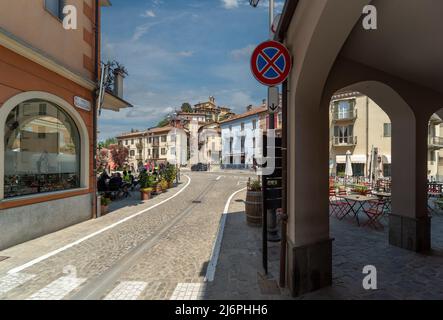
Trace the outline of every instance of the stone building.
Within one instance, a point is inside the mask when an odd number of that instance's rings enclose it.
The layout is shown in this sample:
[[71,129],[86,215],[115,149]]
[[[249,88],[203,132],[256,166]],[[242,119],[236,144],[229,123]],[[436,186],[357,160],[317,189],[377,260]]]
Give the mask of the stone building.
[[[369,176],[372,165],[374,174],[378,177],[391,177],[392,158],[391,154],[392,132],[392,125],[389,117],[372,99],[358,92],[342,92],[333,96],[330,105],[330,163],[331,175],[343,175],[345,171],[346,155],[347,151],[351,151],[351,159],[354,176]],[[428,178],[434,180],[440,178],[443,172],[439,170],[440,149],[443,148],[443,139],[440,135],[440,128],[442,121],[438,115],[434,114],[429,120],[428,139]],[[374,151],[377,158],[371,161]]]

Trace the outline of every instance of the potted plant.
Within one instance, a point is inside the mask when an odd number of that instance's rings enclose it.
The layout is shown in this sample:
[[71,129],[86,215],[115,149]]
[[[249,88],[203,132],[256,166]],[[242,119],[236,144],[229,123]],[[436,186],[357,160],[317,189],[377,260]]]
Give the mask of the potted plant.
[[167,190],[169,185],[168,182],[165,178],[162,178],[159,183],[160,187],[161,187],[162,191],[166,191]]
[[263,205],[262,188],[261,183],[259,179],[251,181],[250,177],[247,184],[247,191],[245,204],[246,220],[248,225],[252,226],[257,227],[261,226],[262,222],[262,211]]
[[174,186],[174,182],[176,178],[176,171],[177,171],[175,166],[171,164],[169,164],[166,169],[164,177],[165,179],[168,183],[168,188],[172,188]]
[[153,176],[148,174],[148,172],[144,171],[140,174],[139,184],[140,182],[140,190],[141,200],[149,200],[151,196],[151,194],[153,190],[152,185],[153,187],[154,180]]
[[141,200],[143,201],[151,199],[151,195],[153,191],[153,188],[149,187],[147,188],[141,188],[140,190],[141,196]]
[[352,191],[360,195],[367,195],[368,193],[368,187],[366,186],[360,185],[356,185],[353,189]]
[[111,200],[110,199],[103,196],[102,198],[101,196],[101,214],[102,216],[107,214],[109,209],[109,205],[111,202]]

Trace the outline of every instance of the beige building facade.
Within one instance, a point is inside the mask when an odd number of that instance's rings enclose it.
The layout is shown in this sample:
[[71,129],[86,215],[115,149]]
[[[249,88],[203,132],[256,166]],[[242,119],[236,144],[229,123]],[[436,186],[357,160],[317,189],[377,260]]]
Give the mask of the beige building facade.
[[123,134],[117,137],[118,144],[128,149],[128,169],[134,172],[138,172],[140,168],[149,162],[168,162],[174,164],[187,165],[187,134],[183,129],[170,126],[153,128],[143,131],[136,131],[129,133]]
[[[343,176],[345,171],[346,157],[347,150],[351,152],[351,160],[354,177],[369,177],[371,173],[376,177],[381,178],[391,177],[392,159],[391,153],[392,135],[392,125],[389,117],[372,99],[358,92],[342,92],[333,96],[330,105],[330,175],[335,176]],[[429,120],[428,143],[428,180],[441,180],[443,172],[439,160],[443,153],[439,151],[443,146],[443,139],[440,135],[440,127],[443,122],[438,115],[434,114]]]

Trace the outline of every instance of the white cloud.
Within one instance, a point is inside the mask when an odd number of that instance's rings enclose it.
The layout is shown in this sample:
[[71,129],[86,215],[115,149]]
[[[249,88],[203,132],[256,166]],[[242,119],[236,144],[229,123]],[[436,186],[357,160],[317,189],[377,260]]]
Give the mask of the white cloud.
[[181,51],[177,53],[178,56],[183,57],[191,57],[195,54],[194,53],[193,51]]
[[243,48],[232,50],[229,54],[233,59],[238,60],[249,59],[255,47],[254,45],[249,45]]
[[153,27],[157,25],[164,24],[172,23],[172,22],[182,18],[190,13],[184,12],[181,13],[176,15],[168,16],[168,17],[158,21],[145,23],[141,25],[137,26],[132,37],[132,41],[136,41],[138,40],[144,35]]
[[238,8],[239,6],[239,0],[222,0],[223,4],[223,7],[227,9],[229,9]]
[[147,10],[142,14],[141,15],[141,16],[147,18],[151,17],[152,18],[156,17],[156,15],[154,11],[152,10]]

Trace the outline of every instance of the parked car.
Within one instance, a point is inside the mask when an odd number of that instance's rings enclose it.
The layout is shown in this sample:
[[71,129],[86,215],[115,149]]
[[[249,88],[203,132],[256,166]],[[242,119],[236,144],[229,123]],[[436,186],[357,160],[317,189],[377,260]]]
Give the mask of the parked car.
[[191,170],[192,171],[207,171],[208,169],[208,168],[207,164],[200,163],[192,165]]

